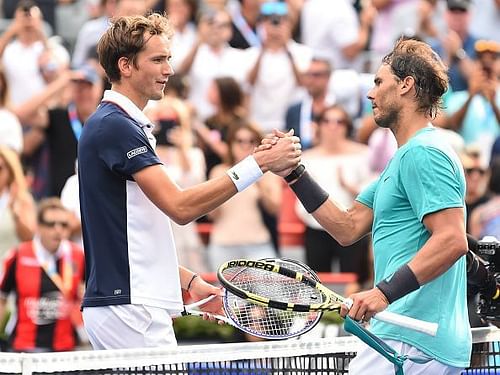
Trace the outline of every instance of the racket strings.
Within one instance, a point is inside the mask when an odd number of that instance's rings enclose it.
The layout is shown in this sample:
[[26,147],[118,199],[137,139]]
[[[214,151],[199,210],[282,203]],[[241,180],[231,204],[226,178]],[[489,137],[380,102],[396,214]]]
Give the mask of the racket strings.
[[[298,335],[309,330],[311,326],[315,325],[321,316],[321,312],[303,312],[285,311],[258,305],[251,301],[227,293],[224,303],[227,314],[247,332],[257,336],[269,338],[284,338]],[[276,273],[254,268],[234,267],[224,271],[223,276],[235,286],[247,292],[276,301],[283,301],[302,304],[322,303],[327,298],[321,292],[312,287],[290,278]],[[300,272],[308,271],[294,265],[286,265]]]

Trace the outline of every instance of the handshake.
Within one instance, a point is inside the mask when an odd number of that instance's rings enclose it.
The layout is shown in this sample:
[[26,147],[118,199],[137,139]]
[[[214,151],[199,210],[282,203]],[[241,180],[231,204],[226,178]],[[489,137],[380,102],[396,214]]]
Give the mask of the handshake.
[[286,133],[284,133],[276,129],[271,133],[266,135],[259,146],[255,148],[253,155],[256,161],[263,173],[270,171],[282,177],[286,177],[288,175],[296,168],[297,168],[301,160],[301,146],[299,137],[293,135],[293,129]]

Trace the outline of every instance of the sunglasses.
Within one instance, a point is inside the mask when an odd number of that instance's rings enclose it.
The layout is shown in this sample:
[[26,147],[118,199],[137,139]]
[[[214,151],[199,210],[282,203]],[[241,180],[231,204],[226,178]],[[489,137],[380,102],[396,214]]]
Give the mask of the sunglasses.
[[332,118],[323,118],[318,121],[322,124],[331,124],[346,125],[347,123],[348,122],[344,119]]
[[315,78],[319,78],[326,77],[330,75],[330,72],[325,70],[326,71],[314,71],[306,72],[305,75],[309,77]]
[[66,229],[69,227],[69,223],[65,221],[47,221],[43,220],[39,223],[42,225],[51,228],[53,228],[58,225],[63,228]]
[[251,139],[235,138],[234,142],[237,144],[242,145],[244,144],[249,145],[256,145],[258,143],[256,139]]
[[466,168],[465,171],[466,174],[471,174],[475,172],[481,174],[479,175],[484,175],[486,172],[486,170],[479,168],[475,167],[477,168]]

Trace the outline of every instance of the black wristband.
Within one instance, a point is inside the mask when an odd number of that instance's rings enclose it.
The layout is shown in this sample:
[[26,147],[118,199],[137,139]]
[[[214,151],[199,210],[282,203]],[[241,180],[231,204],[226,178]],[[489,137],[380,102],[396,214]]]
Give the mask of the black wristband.
[[381,281],[376,286],[386,297],[389,303],[391,303],[408,294],[420,288],[420,285],[415,275],[408,265],[406,263],[396,271],[391,277]]
[[329,195],[308,173],[307,171],[304,171],[301,176],[297,179],[295,183],[291,184],[290,187],[294,192],[297,197],[300,201],[309,214],[316,210],[328,199]]
[[305,166],[302,164],[301,164],[296,168],[291,172],[291,173],[284,177],[285,181],[288,183],[292,182],[297,179],[303,174],[305,170]]

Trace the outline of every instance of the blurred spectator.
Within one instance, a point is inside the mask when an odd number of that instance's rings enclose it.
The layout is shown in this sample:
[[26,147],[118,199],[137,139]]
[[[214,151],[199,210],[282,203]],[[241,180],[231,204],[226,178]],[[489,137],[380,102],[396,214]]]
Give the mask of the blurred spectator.
[[4,146],[0,146],[0,259],[11,248],[15,246],[22,241],[28,241],[32,239],[36,224],[34,200],[29,192],[18,155],[12,150]]
[[[487,188],[489,177],[489,170],[486,163],[484,163],[479,150],[475,150],[469,147],[460,154],[461,161],[464,168],[466,183],[466,198],[465,196],[467,218],[470,218],[475,209],[480,205],[488,201],[489,199]],[[471,221],[467,219],[467,232],[471,234]]]
[[[57,3],[63,0],[34,0],[33,4],[40,10],[44,20],[46,20],[52,29],[54,33],[58,32],[55,18],[55,14]],[[2,7],[3,13],[5,18],[11,19],[16,17],[16,13],[19,8],[22,7],[28,11],[29,7],[25,5],[24,0],[2,0]]]
[[365,6],[361,14],[360,22],[358,22],[357,14],[350,0],[339,0],[335,1],[327,0],[306,0],[302,9],[301,16],[301,30],[302,42],[313,50],[315,54],[320,54],[328,58],[331,64],[334,69],[345,69],[355,67],[356,70],[361,70],[361,65],[355,61],[359,54],[365,47],[368,41],[369,31],[375,14],[369,6]]
[[[157,139],[156,152],[171,179],[182,188],[187,188],[200,183],[206,180],[204,155],[200,148],[193,146],[193,136],[191,126],[191,115],[189,107],[178,97],[171,95],[167,95],[162,99],[156,102],[150,102],[144,111],[155,124],[154,133]],[[175,240],[177,255],[180,264],[198,273],[208,272],[205,250],[197,231],[196,221],[181,226],[172,221],[172,229]]]
[[419,0],[418,11],[418,27],[416,31],[416,35],[430,44],[435,40],[443,37],[447,32],[447,26],[445,21],[446,3],[444,0]]
[[78,34],[72,58],[72,66],[76,68],[87,62],[87,60],[91,55],[97,44],[100,38],[108,28],[110,24],[109,22],[110,18],[115,17],[141,14],[145,14],[152,0],[101,0],[102,16],[98,18],[87,21],[82,27]]
[[471,74],[472,68],[472,61],[476,56],[474,45],[478,38],[470,33],[470,0],[447,0],[447,9],[445,13],[445,18],[448,30],[446,34],[442,36],[440,40],[432,44],[433,49],[440,55],[444,63],[448,65],[449,69],[448,73],[450,80],[450,86],[453,91],[457,91],[466,90],[468,86],[468,80]]
[[493,142],[500,134],[500,95],[498,73],[500,50],[500,43],[481,40],[475,43],[475,49],[477,53],[477,60],[474,64],[467,91],[454,92],[447,101],[447,112],[449,116],[447,123],[448,127],[460,133],[463,137],[466,145],[475,144],[481,147],[482,155],[487,161],[491,152]]
[[[318,118],[318,141],[317,145],[303,153],[302,160],[308,171],[323,188],[339,203],[347,207],[352,206],[355,197],[371,176],[369,168],[369,151],[367,146],[354,141],[350,139],[353,129],[352,120],[344,109],[336,104],[325,109]],[[359,283],[363,283],[368,277],[368,244],[367,238],[345,248],[341,245],[323,229],[319,223],[304,209],[301,203],[297,202],[296,208],[299,216],[306,224],[305,239],[304,243],[305,249],[306,263],[314,270],[318,272],[332,272],[332,261],[338,259],[340,266],[340,272],[353,272],[357,274]],[[351,285],[350,292],[354,292],[357,286]]]
[[373,22],[372,29],[372,33],[370,39],[370,50],[372,54],[371,62],[377,61],[377,66],[382,56],[389,52],[396,40],[403,35],[414,35],[418,28],[419,21],[417,16],[418,12],[419,0],[371,0],[371,4],[376,10],[376,15]]
[[22,127],[16,115],[10,110],[9,95],[9,91],[7,81],[3,69],[0,68],[0,144],[9,147],[15,151],[20,155],[22,151],[23,147]]
[[309,47],[297,43],[291,39],[291,22],[288,16],[288,8],[286,3],[270,1],[262,3],[260,24],[264,37],[261,47],[253,47],[245,50],[246,59],[251,67],[248,73],[247,80],[249,86],[250,99],[249,108],[249,116],[259,124],[264,132],[269,132],[274,128],[284,129],[285,114],[288,106],[300,99],[304,93],[298,89],[301,85],[301,73],[307,69],[312,58],[312,52]]
[[64,42],[64,46],[71,52],[73,51],[77,36],[82,27],[88,20],[92,18],[96,8],[95,4],[96,0],[57,0],[58,3],[55,10],[56,33]]
[[473,4],[470,28],[472,34],[477,36],[479,38],[493,40],[500,43],[500,0],[472,0]]
[[[271,241],[271,237],[262,219],[259,206],[261,205],[269,212],[274,214],[278,212],[281,201],[281,180],[272,174],[266,173],[257,183],[247,188],[208,215],[213,219],[213,227],[210,237],[208,252],[212,271],[216,270],[222,263],[231,259],[259,259],[269,257],[275,257],[276,253]],[[227,161],[213,168],[209,178],[215,178],[225,174],[227,169],[234,164],[239,162],[252,153],[255,147],[259,145],[262,137],[259,131],[247,123],[242,125],[231,132],[228,139],[229,151]]]
[[216,10],[212,8],[207,8],[200,14],[198,25],[198,36],[196,41],[184,60],[179,66],[177,72],[188,76],[190,88],[189,100],[196,109],[198,117],[203,121],[214,113],[215,109],[210,103],[207,96],[208,91],[213,79],[219,77],[229,76],[234,78],[239,82],[243,82],[244,70],[241,66],[244,66],[244,56],[241,50],[230,47],[228,43],[231,37],[231,19],[229,13],[225,10]]
[[491,194],[491,199],[487,202],[478,206],[471,215],[470,222],[471,234],[477,238],[482,238],[485,236],[493,236],[500,239],[500,158],[495,158],[490,165],[491,173],[488,185],[489,190]]
[[197,0],[166,0],[166,11],[170,21],[174,28],[174,34],[171,43],[171,53],[172,55],[171,64],[175,71],[179,67],[193,47],[197,40],[197,30],[194,22],[197,11]]
[[215,109],[215,113],[204,122],[206,123],[196,122],[195,129],[197,133],[200,146],[204,152],[207,177],[213,167],[221,163],[228,156],[228,146],[227,142],[229,133],[232,129],[236,128],[246,121],[246,114],[243,105],[244,98],[243,93],[237,81],[230,77],[221,77],[213,80],[208,90],[207,97],[209,102]]
[[70,213],[68,223],[69,221],[69,239],[73,242],[77,244],[82,248],[84,247],[83,242],[81,222],[81,217],[79,195],[79,185],[77,171],[77,165],[75,165],[75,173],[66,180],[61,192],[61,203],[68,211]]
[[44,32],[43,28],[41,11],[32,0],[22,0],[19,4],[14,16],[13,20],[7,29],[0,37],[0,53],[5,74],[10,91],[10,99],[13,105],[20,104],[45,88],[45,81],[41,70],[51,70],[57,62],[54,60],[44,66],[40,65],[39,60],[47,46],[47,37]]
[[57,198],[51,198],[40,202],[37,219],[38,226],[34,239],[20,244],[9,252],[3,262],[0,290],[3,294],[0,298],[0,317],[3,318],[6,311],[6,298],[9,293],[16,293],[16,324],[9,340],[11,350],[18,352],[34,352],[65,351],[74,349],[77,343],[72,315],[80,312],[74,308],[80,304],[84,275],[84,252],[76,245],[66,240],[68,233],[68,213]]
[[[74,174],[75,163],[77,155],[77,143],[82,130],[83,124],[86,120],[95,110],[102,96],[102,79],[92,67],[87,65],[82,67],[78,70],[67,74],[58,80],[48,87],[45,93],[34,98],[31,103],[33,109],[40,107],[47,99],[48,95],[57,87],[69,84],[70,95],[69,104],[48,110],[44,121],[31,130],[37,134],[38,146],[46,141],[48,145],[49,159],[49,196],[60,196],[62,188],[69,177]],[[36,150],[37,145],[35,140],[31,147]]]
[[301,138],[301,142],[303,149],[311,148],[315,141],[315,131],[314,122],[319,116],[325,108],[335,103],[335,97],[328,92],[329,86],[329,82],[332,72],[330,61],[322,58],[314,57],[311,61],[308,69],[303,74],[302,83],[308,94],[303,100],[289,107],[286,113],[285,120],[285,126],[287,130],[293,129],[295,135]]
[[250,47],[257,47],[261,45],[260,36],[257,29],[259,14],[260,16],[260,6],[263,0],[239,0],[237,3],[238,6],[234,6],[231,11],[232,19],[232,26],[233,30],[232,37],[229,43],[232,47],[240,49],[246,49]]

